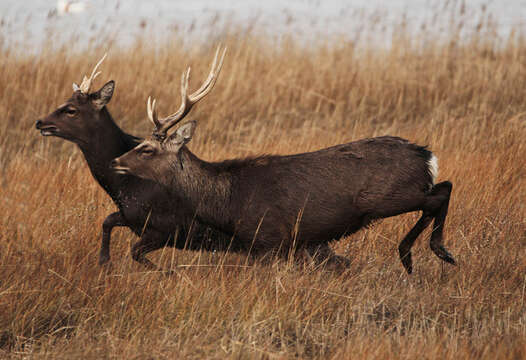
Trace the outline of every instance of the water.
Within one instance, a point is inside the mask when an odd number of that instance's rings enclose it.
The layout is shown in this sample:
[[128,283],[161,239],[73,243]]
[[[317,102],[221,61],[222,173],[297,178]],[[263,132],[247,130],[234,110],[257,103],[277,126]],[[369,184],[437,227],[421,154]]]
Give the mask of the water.
[[44,44],[63,45],[82,47],[94,42],[111,40],[117,45],[126,46],[132,43],[140,34],[159,41],[179,33],[189,41],[205,41],[232,25],[258,32],[277,38],[287,35],[307,43],[316,39],[333,37],[344,38],[354,41],[373,41],[387,45],[392,39],[393,30],[404,23],[411,33],[420,34],[425,23],[425,32],[440,35],[452,28],[451,19],[454,18],[455,26],[462,24],[462,36],[468,36],[482,20],[491,20],[495,25],[497,36],[505,39],[513,29],[517,32],[523,32],[526,18],[526,0],[485,1],[479,0],[464,1],[386,0],[324,0],[264,0],[227,1],[195,0],[174,1],[170,0],[80,0],[86,7],[83,12],[61,14],[56,5],[62,1],[46,0],[21,1],[17,0],[0,0],[0,38],[4,47],[23,43],[29,51],[38,51]]

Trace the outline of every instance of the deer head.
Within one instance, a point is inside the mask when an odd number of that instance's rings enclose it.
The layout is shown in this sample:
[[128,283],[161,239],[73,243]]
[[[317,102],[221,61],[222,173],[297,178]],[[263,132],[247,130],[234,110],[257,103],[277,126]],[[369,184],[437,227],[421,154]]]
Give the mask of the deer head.
[[147,112],[148,118],[155,126],[151,138],[144,141],[132,150],[120,157],[112,161],[111,166],[119,174],[131,174],[145,179],[160,180],[167,172],[167,168],[173,166],[173,160],[178,158],[179,167],[183,167],[182,160],[178,156],[182,147],[186,145],[191,139],[195,130],[196,122],[192,121],[185,123],[169,136],[168,131],[183,119],[197,102],[205,97],[212,89],[215,84],[221,70],[226,49],[223,50],[218,62],[220,48],[218,47],[209,75],[198,90],[189,95],[187,95],[190,72],[190,68],[183,73],[181,81],[181,104],[179,109],[173,114],[163,118],[158,117],[156,106],[156,100],[151,101],[149,96],[147,103]]
[[43,136],[55,136],[63,138],[79,144],[88,143],[96,134],[99,127],[99,122],[104,120],[103,112],[113,95],[115,84],[113,80],[109,81],[98,90],[94,92],[90,92],[91,86],[93,82],[100,73],[98,68],[104,60],[106,55],[96,64],[89,78],[85,75],[80,85],[73,83],[73,95],[63,104],[44,118],[37,120],[36,127],[40,131]]

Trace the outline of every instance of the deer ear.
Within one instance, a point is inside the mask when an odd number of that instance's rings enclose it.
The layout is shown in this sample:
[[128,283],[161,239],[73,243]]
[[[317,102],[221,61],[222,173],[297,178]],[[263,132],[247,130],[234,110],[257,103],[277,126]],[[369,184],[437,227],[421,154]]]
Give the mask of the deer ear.
[[195,130],[196,125],[196,121],[189,121],[178,128],[175,133],[174,133],[167,138],[166,143],[169,147],[171,151],[177,151],[184,145],[190,141],[192,137]]
[[93,104],[98,111],[108,104],[112,97],[114,90],[115,86],[115,82],[112,80],[105,84],[102,88],[95,92],[89,95]]
[[176,133],[179,137],[183,139],[185,143],[190,141],[192,137],[195,130],[196,125],[196,121],[191,121],[184,124],[177,129]]

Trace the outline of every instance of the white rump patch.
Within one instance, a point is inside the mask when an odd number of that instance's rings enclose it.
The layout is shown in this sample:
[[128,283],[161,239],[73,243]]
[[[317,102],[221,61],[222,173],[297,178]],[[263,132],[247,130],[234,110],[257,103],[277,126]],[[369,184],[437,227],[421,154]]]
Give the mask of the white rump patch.
[[434,185],[436,181],[436,179],[438,175],[439,168],[438,167],[438,160],[437,158],[433,153],[431,157],[428,161],[428,165],[429,171],[431,175],[432,179],[432,185]]

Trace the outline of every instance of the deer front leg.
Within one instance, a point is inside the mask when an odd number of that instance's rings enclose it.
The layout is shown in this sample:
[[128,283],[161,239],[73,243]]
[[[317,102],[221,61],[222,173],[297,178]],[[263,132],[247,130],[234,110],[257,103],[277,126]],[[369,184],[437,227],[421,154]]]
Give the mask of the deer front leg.
[[146,254],[161,248],[165,246],[169,239],[165,234],[152,230],[146,230],[139,241],[132,246],[131,253],[133,260],[134,260],[140,263],[150,270],[162,270],[156,265],[148,259],[146,258]]
[[330,248],[328,244],[321,244],[321,245],[306,247],[303,250],[303,258],[314,262],[317,266],[325,263],[326,269],[331,270],[342,272],[348,269],[351,265],[351,261],[344,256],[336,255],[332,249]]
[[111,234],[113,227],[120,226],[126,226],[125,220],[120,212],[115,212],[106,217],[103,223],[102,228],[102,240],[101,247],[99,255],[99,265],[102,265],[106,263],[110,260],[110,244]]

